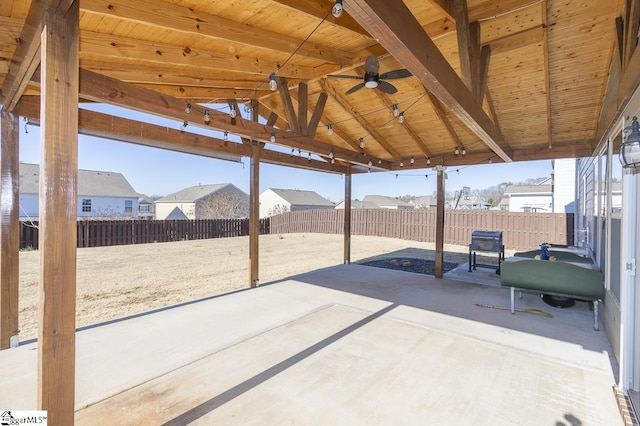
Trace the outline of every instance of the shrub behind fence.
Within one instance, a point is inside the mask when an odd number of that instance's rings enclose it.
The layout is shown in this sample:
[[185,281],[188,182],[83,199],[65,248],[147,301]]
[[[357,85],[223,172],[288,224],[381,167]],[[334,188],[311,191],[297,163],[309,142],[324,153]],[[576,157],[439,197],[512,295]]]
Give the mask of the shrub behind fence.
[[[214,219],[208,220],[83,220],[77,222],[77,247],[91,247],[148,243],[244,236],[249,235],[249,219]],[[21,222],[20,249],[38,248],[38,222]],[[269,234],[269,219],[261,219],[260,224],[260,234]]]

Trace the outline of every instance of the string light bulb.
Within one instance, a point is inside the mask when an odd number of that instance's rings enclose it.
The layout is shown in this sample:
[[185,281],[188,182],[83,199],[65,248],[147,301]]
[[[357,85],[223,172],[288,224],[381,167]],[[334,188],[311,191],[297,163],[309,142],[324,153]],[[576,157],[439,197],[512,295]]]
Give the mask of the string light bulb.
[[230,104],[230,110],[229,115],[232,119],[236,118],[237,114],[236,110],[234,106]]
[[457,145],[454,150],[454,154],[457,155],[459,155],[459,149]]
[[334,157],[334,150],[332,147],[329,153],[329,156],[332,160]]
[[328,124],[327,127],[327,135],[330,136],[333,134],[333,129],[332,124]]
[[277,82],[275,77],[275,73],[271,73],[269,77],[269,87],[271,91],[276,91],[278,88]]
[[414,158],[412,155],[410,158],[410,164],[412,164],[412,166],[415,162]]
[[180,131],[184,131],[188,125],[188,122],[185,120],[180,128]]
[[270,141],[271,143],[275,143],[276,141],[276,137],[275,132],[272,132],[270,137]]
[[400,112],[398,118],[399,123],[403,124],[405,120],[404,113],[404,112]]
[[430,157],[427,157],[427,165],[430,165],[431,164],[431,160]]
[[370,159],[368,162],[368,166],[371,167],[372,166],[372,162]]
[[336,1],[332,9],[332,15],[336,18],[340,18],[343,12],[343,4],[342,6],[343,0],[336,0]]
[[291,151],[290,156],[293,157],[295,152],[294,148],[292,148]]
[[361,137],[359,139],[359,145],[361,149],[364,149],[365,148],[365,144],[364,139],[365,138]]
[[404,162],[402,159],[400,162],[400,167],[404,167]]
[[463,147],[462,146],[462,150],[461,152],[463,156],[467,154],[465,153],[467,153],[465,148]]
[[188,115],[191,111],[192,105],[189,103],[187,103],[185,109],[185,111]]
[[331,158],[331,164],[335,164],[336,161],[335,158]]
[[392,104],[392,110],[394,117],[398,117],[400,114],[400,112],[398,108],[398,104],[397,103],[393,103],[395,104]]
[[309,152],[308,155],[308,160],[310,163],[311,159],[311,152]]
[[205,110],[204,113],[204,121],[205,123],[209,123],[211,119],[210,116],[210,114],[208,110]]

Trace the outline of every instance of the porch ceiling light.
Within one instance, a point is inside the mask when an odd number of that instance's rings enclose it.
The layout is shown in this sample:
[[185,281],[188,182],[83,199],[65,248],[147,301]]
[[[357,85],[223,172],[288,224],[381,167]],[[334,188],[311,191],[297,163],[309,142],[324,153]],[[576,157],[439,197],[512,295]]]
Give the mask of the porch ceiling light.
[[624,140],[621,147],[619,157],[623,167],[626,168],[640,168],[640,126],[637,118],[635,115],[632,120],[632,124],[624,129],[625,132],[632,131]]

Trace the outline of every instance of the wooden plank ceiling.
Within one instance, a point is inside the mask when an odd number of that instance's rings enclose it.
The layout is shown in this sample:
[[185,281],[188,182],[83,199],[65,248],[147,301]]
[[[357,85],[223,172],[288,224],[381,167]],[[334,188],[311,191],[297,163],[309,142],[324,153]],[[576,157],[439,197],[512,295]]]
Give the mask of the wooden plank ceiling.
[[[221,131],[266,143],[264,161],[342,173],[350,163],[356,172],[434,166],[586,156],[593,153],[613,61],[625,56],[617,52],[616,19],[624,15],[625,1],[541,0],[344,0],[344,14],[336,19],[330,12],[334,0],[80,0],[80,96],[87,100],[105,102],[144,111],[213,130],[209,138],[167,137],[149,127],[149,140],[142,140],[126,128],[145,126],[139,123],[115,123],[111,117],[91,112],[91,120],[80,117],[80,127],[86,132],[185,152],[241,155],[249,151],[222,139]],[[4,102],[20,88],[20,76],[10,75],[10,68],[29,72],[29,64],[21,64],[17,49],[29,35],[28,18],[32,1],[2,0],[0,7],[0,85]],[[337,78],[332,76],[364,76],[367,57],[376,57],[380,74],[408,68],[410,77],[388,80],[398,91],[386,94],[384,85],[345,93],[364,79]],[[23,114],[36,122],[40,73],[36,72],[18,105]],[[249,123],[251,115],[245,110],[252,100],[258,100],[260,123]],[[302,162],[297,151],[314,153],[313,161]],[[277,76],[278,91],[269,90],[269,75]],[[228,105],[238,105],[239,117],[230,119]],[[391,111],[394,103],[404,118],[403,124]],[[210,112],[210,122],[204,122],[205,108]],[[189,135],[189,125],[181,134]]]

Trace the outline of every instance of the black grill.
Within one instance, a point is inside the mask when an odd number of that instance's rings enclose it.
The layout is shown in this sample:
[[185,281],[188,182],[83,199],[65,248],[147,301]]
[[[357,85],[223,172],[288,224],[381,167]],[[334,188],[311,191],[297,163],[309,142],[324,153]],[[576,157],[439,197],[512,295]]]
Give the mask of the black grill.
[[481,265],[476,263],[476,252],[490,252],[498,254],[498,263],[496,273],[500,274],[500,264],[503,259],[504,261],[504,246],[502,242],[502,231],[481,231],[477,230],[472,232],[471,242],[469,246],[469,273],[476,269],[477,266],[493,267],[495,265]]

